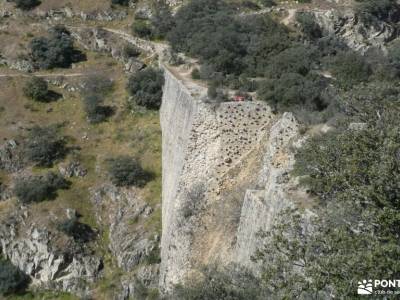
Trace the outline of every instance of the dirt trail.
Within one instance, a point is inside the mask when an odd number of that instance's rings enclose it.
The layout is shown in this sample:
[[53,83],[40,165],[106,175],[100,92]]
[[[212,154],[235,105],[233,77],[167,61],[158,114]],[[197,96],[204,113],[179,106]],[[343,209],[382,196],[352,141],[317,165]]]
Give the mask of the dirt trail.
[[45,77],[43,78],[50,77],[76,77],[87,76],[91,74],[89,73],[72,73],[68,74],[64,73],[60,73],[40,74],[33,74],[35,73],[29,74],[16,73],[12,74],[6,74],[2,73],[4,74],[0,74],[0,78],[4,78],[23,77],[27,77],[27,78],[32,76],[39,77]]

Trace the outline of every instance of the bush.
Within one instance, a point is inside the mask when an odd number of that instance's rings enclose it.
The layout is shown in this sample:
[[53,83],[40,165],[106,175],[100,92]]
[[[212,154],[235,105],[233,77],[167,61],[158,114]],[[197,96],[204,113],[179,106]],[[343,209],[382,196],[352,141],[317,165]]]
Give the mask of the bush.
[[141,52],[138,48],[130,44],[128,44],[124,46],[123,51],[123,56],[126,58],[135,58],[139,56],[140,56]]
[[94,238],[95,234],[91,227],[87,225],[80,222],[79,221],[76,217],[72,218],[58,224],[58,230],[62,232],[71,237],[77,242],[83,243],[88,242]]
[[151,38],[153,34],[152,28],[147,21],[143,20],[135,20],[135,21],[132,25],[132,29],[133,33],[142,38]]
[[111,0],[111,3],[114,5],[129,6],[129,0]]
[[85,80],[84,84],[84,88],[82,91],[84,104],[84,108],[89,122],[95,124],[105,121],[113,112],[111,107],[103,105],[104,100],[105,96],[111,92],[113,88],[113,82],[105,76],[97,75],[92,75]]
[[265,101],[276,110],[281,111],[293,111],[300,108],[305,108],[311,111],[320,111],[326,108],[329,102],[325,98],[323,93],[327,86],[327,82],[322,78],[315,76],[311,76],[305,77],[296,73],[285,73],[278,79],[268,79],[261,83],[258,91],[258,95],[261,100]]
[[5,296],[16,292],[24,290],[27,286],[29,282],[29,277],[22,272],[8,261],[0,258],[0,295]]
[[272,7],[277,5],[275,1],[273,0],[261,0],[262,5],[266,7]]
[[314,15],[311,13],[304,12],[300,13],[296,13],[296,19],[299,24],[300,24],[303,34],[308,38],[312,40],[321,38],[322,36],[322,31],[321,27],[317,24]]
[[14,188],[14,192],[17,197],[19,201],[26,204],[34,202],[40,202],[46,200],[51,200],[57,197],[56,193],[58,189],[65,189],[69,187],[69,183],[60,175],[52,172],[50,172],[43,176],[33,176],[26,178],[19,179],[15,184]]
[[368,80],[372,72],[370,66],[360,54],[353,52],[342,52],[332,58],[331,63],[331,69],[332,73],[341,87],[348,89],[357,84]]
[[48,86],[47,82],[44,79],[36,77],[32,77],[32,78],[28,80],[28,81],[23,88],[24,95],[29,98],[33,100],[43,102],[47,102],[49,98],[48,97],[49,93]]
[[267,295],[263,295],[262,289],[258,284],[258,280],[247,272],[236,268],[228,268],[222,271],[218,270],[214,267],[207,267],[202,270],[201,277],[187,282],[185,285],[180,285],[176,286],[173,294],[170,299],[195,300],[201,300],[205,299],[210,300],[244,300],[253,299],[255,300],[268,299]]
[[83,59],[83,54],[74,49],[72,38],[67,30],[61,26],[56,26],[50,30],[49,37],[41,37],[32,39],[30,43],[31,56],[33,61],[39,69],[50,69],[58,67],[63,68],[70,67],[72,63]]
[[364,21],[368,23],[373,23],[377,20],[384,21],[397,22],[399,19],[400,7],[396,0],[355,0],[360,3],[357,5],[356,10],[357,14],[361,16]]
[[95,94],[90,94],[84,97],[84,109],[86,113],[89,123],[96,124],[100,123],[106,120],[112,114],[112,110],[110,107],[102,105],[103,101],[104,101],[101,95]]
[[26,157],[29,161],[34,163],[39,166],[48,167],[52,165],[55,160],[59,159],[64,157],[67,151],[65,141],[63,137],[60,137],[56,128],[52,126],[50,127],[42,127],[36,126],[30,129],[29,133],[24,142],[24,153]]
[[121,156],[108,160],[108,170],[112,183],[118,186],[136,186],[140,187],[144,185],[149,179],[149,174],[145,171],[137,160],[131,157],[127,156]]
[[151,19],[151,24],[153,28],[152,37],[160,39],[165,38],[165,37],[169,31],[173,28],[174,24],[174,20],[169,6],[165,1],[166,0],[160,0],[155,2],[154,13]]
[[24,10],[29,10],[41,4],[42,3],[38,0],[12,0],[16,5],[16,7],[21,9]]
[[127,88],[129,92],[133,97],[133,99],[137,105],[143,106],[149,109],[157,109],[161,106],[162,94],[162,89],[164,82],[164,77],[162,71],[160,70],[149,67],[131,76],[129,79]]
[[201,74],[199,69],[197,68],[196,68],[192,70],[191,75],[192,79],[198,80],[201,79]]

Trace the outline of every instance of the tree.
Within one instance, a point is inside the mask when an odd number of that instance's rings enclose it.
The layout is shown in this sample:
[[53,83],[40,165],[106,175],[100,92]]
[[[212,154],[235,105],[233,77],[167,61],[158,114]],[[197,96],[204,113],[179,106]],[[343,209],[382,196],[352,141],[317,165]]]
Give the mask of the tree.
[[48,167],[52,165],[54,161],[63,157],[64,157],[67,151],[65,139],[59,136],[57,129],[53,126],[47,127],[42,127],[36,126],[31,128],[24,142],[24,151],[25,156],[29,161],[34,163],[39,166]]
[[312,40],[321,38],[322,36],[322,30],[320,26],[317,23],[313,14],[311,13],[305,12],[301,12],[303,13],[297,13],[296,16],[296,21],[300,24],[302,32],[307,38]]
[[8,261],[0,258],[0,295],[6,296],[15,292],[20,291],[25,289],[29,282],[29,277],[22,272]]
[[112,113],[112,108],[108,106],[103,106],[104,98],[113,90],[113,82],[108,78],[104,76],[98,75],[92,75],[85,79],[84,86],[82,92],[84,104],[84,108],[89,122],[94,124],[102,122],[106,120]]
[[[345,95],[343,105],[348,118],[344,125],[323,135],[310,138],[296,155],[294,175],[300,175],[301,183],[319,200],[314,208],[315,214],[311,215],[301,210],[292,209],[284,211],[272,231],[266,234],[265,244],[256,257],[265,267],[263,283],[276,293],[276,298],[302,298],[307,299],[338,298],[348,299],[356,296],[357,282],[365,278],[365,273],[371,278],[384,278],[388,274],[395,279],[400,275],[398,227],[400,220],[400,188],[398,184],[400,177],[400,136],[397,129],[399,125],[399,90],[390,85],[375,84],[359,86]],[[366,125],[359,129],[352,129],[348,126],[350,122],[361,122]]]
[[59,189],[65,189],[69,187],[69,183],[60,175],[52,172],[45,175],[33,176],[25,178],[20,179],[15,183],[14,192],[20,202],[27,204],[34,202],[40,202],[46,200],[52,200],[57,196],[56,191]]
[[149,178],[149,174],[145,171],[137,160],[131,157],[127,156],[119,156],[108,160],[108,170],[112,183],[118,186],[142,186],[146,183]]
[[76,242],[83,243],[88,242],[94,238],[95,234],[95,233],[89,225],[81,223],[76,216],[72,218],[68,219],[58,224],[58,230],[73,238]]
[[348,51],[350,52],[339,52],[336,56],[332,58],[331,65],[331,70],[337,81],[342,88],[348,89],[357,84],[361,82],[366,82],[369,78],[372,73],[371,68],[369,65],[361,55],[357,53]]
[[149,109],[157,109],[160,107],[162,98],[162,88],[164,84],[164,77],[162,71],[151,67],[149,67],[131,76],[129,79],[127,88],[129,92],[133,97],[134,102],[138,105],[143,106]]
[[258,92],[259,99],[266,101],[275,109],[279,111],[294,111],[300,108],[304,108],[310,111],[322,111],[328,106],[330,99],[325,96],[324,92],[327,86],[327,82],[323,78],[316,76],[309,76],[305,77],[297,73],[285,73],[279,78],[266,79],[261,83]]
[[127,0],[111,0],[111,3],[115,5],[128,6],[129,6],[129,2],[131,1]]
[[133,33],[137,35],[142,38],[151,38],[153,34],[152,29],[152,28],[147,21],[143,20],[135,20],[135,21],[132,25],[132,29]]
[[33,77],[27,81],[23,88],[23,93],[24,91],[25,96],[33,100],[41,102],[46,102],[50,99],[48,97],[49,93],[48,86],[47,82],[43,79],[38,77]]
[[261,290],[258,280],[245,270],[232,266],[227,267],[223,270],[219,270],[215,267],[209,266],[211,267],[204,267],[197,278],[193,278],[184,285],[180,285],[176,286],[173,294],[170,299],[195,300],[201,300],[205,299],[210,300],[245,300],[252,299],[256,300],[267,299],[267,295]]
[[32,39],[30,43],[31,56],[33,61],[39,69],[50,69],[58,67],[65,68],[70,67],[72,63],[83,59],[83,55],[73,47],[73,41],[68,30],[62,26],[56,26],[49,31],[49,37],[40,37]]
[[173,28],[174,24],[174,20],[169,6],[166,2],[165,0],[157,0],[159,1],[155,1],[154,8],[154,13],[151,19],[151,23],[154,29],[153,30],[153,37],[158,38],[158,39],[165,38],[168,32]]
[[15,2],[17,8],[19,8],[23,10],[30,10],[39,5],[40,5],[41,2],[38,0],[13,0],[11,1]]

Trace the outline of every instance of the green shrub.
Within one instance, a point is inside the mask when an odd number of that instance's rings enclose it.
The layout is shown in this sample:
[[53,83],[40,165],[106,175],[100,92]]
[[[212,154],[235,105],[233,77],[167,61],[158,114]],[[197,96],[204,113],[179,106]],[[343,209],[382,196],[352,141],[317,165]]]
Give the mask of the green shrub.
[[277,5],[275,1],[273,0],[261,0],[262,5],[266,7],[272,7]]
[[359,16],[361,16],[364,21],[368,23],[373,23],[377,20],[397,22],[399,18],[400,7],[396,0],[355,0],[360,3],[356,7],[356,11]]
[[[339,127],[325,134],[312,137],[298,151],[295,158],[294,176],[300,176],[300,182],[308,189],[310,194],[318,197],[313,208],[314,215],[307,214],[302,210],[285,210],[277,219],[281,221],[270,231],[266,233],[266,242],[257,255],[264,267],[263,278],[264,283],[269,289],[278,293],[270,298],[285,299],[297,299],[326,298],[351,299],[356,297],[357,283],[368,274],[373,278],[380,278],[390,274],[400,274],[400,264],[398,260],[400,253],[397,225],[400,221],[400,189],[398,183],[400,179],[400,137],[398,133],[399,121],[399,89],[388,83],[377,82],[373,84],[358,86],[343,97],[343,110],[347,115],[346,122]],[[351,122],[362,122],[364,126],[357,128],[348,127]]]
[[40,37],[32,39],[30,43],[31,56],[33,61],[38,68],[45,69],[50,69],[58,67],[63,68],[70,67],[72,63],[84,59],[83,54],[73,48],[73,41],[68,30],[61,26],[56,26],[50,30],[48,37]]
[[129,4],[129,0],[111,0],[111,3],[114,5],[128,6]]
[[95,124],[100,123],[106,120],[113,112],[112,108],[108,106],[103,106],[104,98],[113,90],[113,82],[105,76],[99,75],[92,75],[85,79],[84,84],[84,88],[82,91],[83,100],[84,104],[84,109],[86,113],[89,122]]
[[192,79],[198,80],[201,79],[201,75],[199,70],[200,69],[196,68],[192,70],[191,75]]
[[301,12],[303,13],[297,13],[296,16],[296,21],[300,24],[303,34],[308,38],[314,40],[312,39],[317,39],[322,37],[322,30],[320,26],[317,23],[313,14],[311,13],[305,12]]
[[150,67],[145,69],[138,72],[130,77],[128,83],[127,88],[129,92],[133,97],[134,102],[138,105],[143,106],[149,109],[157,109],[160,107],[162,98],[162,89],[164,82],[164,77],[162,71]]
[[0,295],[6,296],[13,293],[17,292],[22,291],[26,288],[29,282],[29,277],[22,272],[8,261],[0,258]]
[[17,8],[19,8],[23,10],[30,10],[37,6],[41,4],[42,3],[38,0],[12,0],[16,5]]
[[130,44],[128,44],[124,46],[123,51],[123,56],[126,58],[136,58],[136,57],[140,56],[141,52],[137,47]]
[[108,170],[112,183],[118,186],[136,186],[140,187],[144,185],[149,179],[149,174],[143,169],[138,160],[128,156],[120,156],[115,158],[110,159],[107,161],[108,165]]
[[342,52],[332,58],[331,65],[331,69],[332,73],[341,87],[348,89],[357,84],[361,82],[366,82],[369,78],[372,73],[371,68],[365,60],[360,54],[353,52]]
[[154,13],[151,19],[151,24],[153,28],[152,33],[152,37],[160,39],[164,38],[174,25],[174,20],[171,12],[170,7],[164,0],[159,0],[154,3]]
[[60,175],[52,172],[45,175],[33,176],[27,178],[23,178],[16,181],[14,188],[14,192],[17,197],[19,201],[26,204],[36,202],[40,202],[46,200],[52,200],[58,197],[56,193],[58,189],[65,189],[69,187],[69,183]]
[[267,299],[266,295],[263,295],[262,289],[258,284],[258,280],[245,271],[236,269],[232,267],[222,271],[218,270],[214,267],[208,267],[203,269],[200,277],[187,282],[185,285],[180,285],[176,286],[173,294],[170,299],[195,300],[201,300],[205,299],[210,300],[245,300],[252,299],[256,300]]
[[265,101],[276,110],[281,111],[293,111],[300,108],[305,108],[311,111],[320,111],[326,108],[329,102],[324,96],[324,91],[327,86],[327,82],[322,77],[312,76],[305,77],[296,73],[285,73],[279,78],[268,79],[261,83],[258,91],[258,95],[261,100]]
[[52,165],[55,160],[59,159],[64,157],[67,151],[66,144],[64,138],[59,136],[58,131],[54,126],[48,127],[42,127],[36,126],[31,128],[24,142],[24,153],[27,160],[34,163],[39,166],[48,167]]
[[58,224],[58,230],[73,238],[76,242],[84,243],[88,242],[94,238],[95,234],[91,227],[87,225],[80,222],[79,221],[76,217],[72,218]]
[[37,77],[33,77],[27,81],[23,88],[24,95],[29,98],[33,100],[43,102],[47,102],[49,99],[48,95],[49,95],[48,85],[46,81],[44,79]]
[[148,22],[144,20],[135,20],[135,21],[132,25],[132,29],[133,33],[142,38],[151,38],[153,34],[152,28]]

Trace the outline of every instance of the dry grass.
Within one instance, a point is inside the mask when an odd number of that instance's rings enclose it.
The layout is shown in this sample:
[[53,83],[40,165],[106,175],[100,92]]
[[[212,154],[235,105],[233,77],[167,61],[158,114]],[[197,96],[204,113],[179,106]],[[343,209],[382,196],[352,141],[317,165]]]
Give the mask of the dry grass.
[[[23,85],[26,78],[0,78],[0,107],[4,107],[0,120],[0,140],[15,138],[26,133],[25,129],[35,125],[63,124],[61,130],[64,135],[68,137],[69,144],[80,148],[79,152],[74,154],[88,170],[88,175],[83,178],[72,178],[70,189],[59,191],[58,197],[54,200],[30,205],[29,219],[39,226],[45,226],[54,230],[58,222],[66,218],[66,208],[76,209],[82,216],[82,222],[100,230],[101,236],[96,242],[96,252],[105,256],[108,276],[99,284],[106,286],[113,284],[112,278],[119,272],[108,253],[108,242],[107,231],[96,223],[94,212],[90,198],[89,189],[99,186],[108,180],[105,168],[105,160],[116,155],[125,154],[137,157],[142,163],[144,167],[154,175],[153,180],[146,185],[140,192],[144,198],[155,210],[152,216],[147,219],[144,225],[147,230],[160,233],[161,229],[161,135],[158,112],[140,111],[133,113],[126,106],[128,96],[125,89],[126,79],[121,66],[113,61],[110,57],[88,52],[88,61],[78,64],[74,69],[66,70],[53,70],[52,73],[74,73],[79,72],[104,74],[111,78],[115,84],[114,91],[106,98],[106,104],[114,107],[115,113],[107,122],[96,125],[88,124],[84,112],[81,98],[78,93],[70,93],[52,86],[52,90],[63,94],[64,98],[52,103],[37,103],[25,98],[22,92]],[[6,213],[15,207],[16,199],[1,203],[0,211]],[[33,168],[34,173],[46,173],[49,169]],[[0,176],[1,180],[10,181],[10,176],[2,172]],[[62,236],[56,241],[60,247],[66,241]],[[62,295],[50,299],[75,299]],[[39,299],[22,297],[17,299]],[[72,153],[66,159],[72,159]],[[57,166],[53,166],[53,170],[57,170]],[[73,80],[83,80],[79,77]]]

